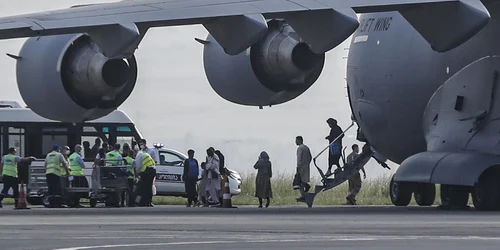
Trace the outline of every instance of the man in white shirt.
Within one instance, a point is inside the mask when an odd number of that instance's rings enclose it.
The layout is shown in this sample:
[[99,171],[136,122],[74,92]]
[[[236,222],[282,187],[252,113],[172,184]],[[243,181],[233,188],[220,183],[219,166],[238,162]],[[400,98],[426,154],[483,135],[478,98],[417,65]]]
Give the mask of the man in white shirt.
[[159,158],[156,150],[155,150],[151,148],[147,147],[147,143],[145,139],[140,139],[138,145],[139,143],[140,150],[147,153],[151,155],[151,156],[157,165],[159,162]]
[[[153,191],[153,184],[152,186],[153,181],[156,176],[156,166],[154,165],[150,167],[152,169],[148,169],[147,173],[143,174],[147,177],[145,178],[141,177],[141,178],[146,180],[147,183],[151,183],[150,187],[147,190],[148,193],[150,189],[151,194],[144,194],[145,200],[145,206],[154,207],[154,204],[152,203]],[[142,152],[149,154],[155,163],[155,164],[159,164],[159,159],[157,151],[151,148],[147,147],[147,143],[145,139],[140,139],[138,143],[140,148]],[[142,155],[141,157],[139,153],[136,158],[135,162],[137,162],[135,166],[137,170],[139,165],[140,166],[142,162]]]

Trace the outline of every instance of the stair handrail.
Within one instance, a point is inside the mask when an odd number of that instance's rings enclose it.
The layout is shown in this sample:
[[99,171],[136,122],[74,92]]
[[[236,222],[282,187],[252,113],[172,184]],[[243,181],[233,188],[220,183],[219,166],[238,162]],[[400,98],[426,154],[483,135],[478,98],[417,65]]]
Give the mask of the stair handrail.
[[322,178],[323,183],[324,183],[326,178],[321,169],[317,166],[316,159],[321,155],[335,143],[351,128],[355,125],[354,121],[353,121],[350,126],[349,126],[338,136],[325,148],[320,152],[313,158],[313,162],[315,166],[319,172]]

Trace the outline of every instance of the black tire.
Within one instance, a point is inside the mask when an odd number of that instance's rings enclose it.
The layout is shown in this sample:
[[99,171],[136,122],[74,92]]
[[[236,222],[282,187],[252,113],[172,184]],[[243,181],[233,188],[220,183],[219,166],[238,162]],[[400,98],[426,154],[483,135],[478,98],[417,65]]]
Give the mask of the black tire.
[[472,190],[471,195],[472,193],[472,199],[475,209],[481,211],[500,211],[500,184],[498,181],[498,175],[489,173],[487,174],[483,174]]
[[410,183],[394,181],[394,176],[393,176],[390,183],[390,194],[391,202],[396,206],[408,206],[411,200],[412,192]]
[[468,186],[450,185],[442,184],[440,187],[440,195],[442,207],[453,209],[459,209],[466,208],[468,203],[470,190]]
[[432,206],[434,203],[436,195],[436,189],[435,184],[423,183],[418,183],[416,189],[414,193],[414,197],[416,202],[419,206]]
[[43,201],[43,197],[32,197],[28,196],[27,198],[26,196],[26,200],[29,204],[34,206],[39,205],[44,205]]
[[97,204],[97,200],[95,199],[91,199],[89,200],[90,206],[90,207],[95,208]]

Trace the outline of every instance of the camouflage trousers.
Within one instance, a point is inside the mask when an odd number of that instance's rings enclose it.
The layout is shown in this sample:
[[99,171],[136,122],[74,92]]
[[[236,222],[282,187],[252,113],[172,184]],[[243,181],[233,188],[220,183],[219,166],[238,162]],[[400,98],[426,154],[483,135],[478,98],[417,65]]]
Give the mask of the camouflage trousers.
[[348,180],[348,196],[352,197],[354,198],[359,192],[361,188],[361,184],[362,184],[360,173],[359,172],[355,174]]

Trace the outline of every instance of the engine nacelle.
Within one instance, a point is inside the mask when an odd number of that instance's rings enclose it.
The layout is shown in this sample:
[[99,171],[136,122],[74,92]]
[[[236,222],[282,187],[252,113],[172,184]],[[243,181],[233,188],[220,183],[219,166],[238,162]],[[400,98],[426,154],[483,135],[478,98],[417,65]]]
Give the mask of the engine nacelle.
[[323,69],[325,58],[325,54],[316,54],[312,52],[307,44],[303,42],[295,31],[285,21],[271,20],[268,24],[268,33],[256,44],[252,46],[244,52],[234,56],[229,56],[209,33],[204,50],[204,62],[205,72],[211,86],[218,95],[231,102],[243,105],[256,106],[269,106],[283,103],[292,100],[303,93],[317,80]]
[[79,122],[96,119],[107,115],[123,103],[131,93],[137,80],[137,64],[134,56],[127,59],[111,59],[104,56],[88,35],[84,34],[61,35],[29,38],[24,44],[19,54],[21,58],[17,60],[17,82],[20,93],[26,103],[34,112],[43,117],[54,120],[68,122]]

